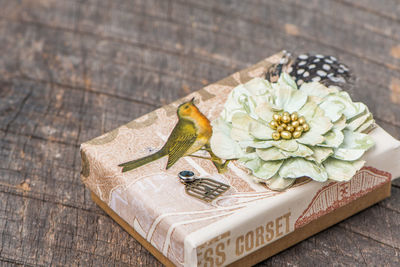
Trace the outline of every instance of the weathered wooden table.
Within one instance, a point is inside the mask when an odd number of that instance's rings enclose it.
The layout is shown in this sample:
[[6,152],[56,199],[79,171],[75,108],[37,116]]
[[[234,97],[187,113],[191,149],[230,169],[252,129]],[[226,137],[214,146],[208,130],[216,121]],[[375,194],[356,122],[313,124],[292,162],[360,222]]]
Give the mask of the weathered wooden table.
[[[80,167],[79,144],[185,95],[282,49],[287,49],[295,52],[312,51],[338,56],[350,66],[359,78],[358,85],[351,93],[355,99],[366,103],[375,115],[377,122],[396,138],[400,138],[400,5],[396,0],[275,1],[260,0],[242,1],[124,0],[22,0],[18,1],[0,0],[0,266],[116,266],[161,265],[146,250],[92,202],[79,177]],[[355,216],[271,258],[259,265],[394,265],[400,265],[400,181],[393,183],[392,197]]]

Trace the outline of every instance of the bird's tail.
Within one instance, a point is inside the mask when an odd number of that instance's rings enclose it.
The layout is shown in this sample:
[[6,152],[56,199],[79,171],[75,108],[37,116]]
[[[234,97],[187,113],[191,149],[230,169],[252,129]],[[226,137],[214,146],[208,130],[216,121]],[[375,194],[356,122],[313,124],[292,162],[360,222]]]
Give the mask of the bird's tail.
[[119,167],[123,167],[122,172],[126,172],[132,170],[149,163],[158,159],[166,155],[162,149],[161,150],[155,153],[144,157],[118,165]]

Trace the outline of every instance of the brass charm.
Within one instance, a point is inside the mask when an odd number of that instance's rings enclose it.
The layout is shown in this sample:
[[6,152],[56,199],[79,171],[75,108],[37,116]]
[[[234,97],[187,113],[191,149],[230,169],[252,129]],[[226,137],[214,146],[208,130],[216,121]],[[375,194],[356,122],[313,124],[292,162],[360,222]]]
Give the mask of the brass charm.
[[231,187],[228,185],[209,178],[197,178],[192,171],[180,171],[178,176],[183,184],[185,184],[185,190],[188,195],[192,196],[207,202],[211,202],[218,197],[228,190]]

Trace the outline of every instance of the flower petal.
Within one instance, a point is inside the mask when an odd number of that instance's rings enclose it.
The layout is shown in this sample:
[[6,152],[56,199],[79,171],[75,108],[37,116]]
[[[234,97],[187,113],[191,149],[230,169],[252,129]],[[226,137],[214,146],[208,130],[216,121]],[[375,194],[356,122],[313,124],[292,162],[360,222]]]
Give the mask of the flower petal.
[[333,154],[333,150],[332,148],[324,147],[320,147],[314,146],[316,147],[312,147],[313,153],[311,156],[307,157],[307,159],[316,161],[316,162],[320,164]]
[[256,149],[256,152],[257,154],[262,160],[267,161],[271,161],[285,159],[291,156],[289,154],[285,154],[279,149],[275,147],[269,147],[271,148],[261,149]]
[[277,82],[278,82],[279,85],[287,85],[291,87],[295,90],[297,90],[298,89],[296,83],[291,77],[290,75],[285,72],[282,72],[282,73]]
[[348,129],[354,131],[358,128],[364,123],[368,120],[367,119],[372,115],[370,113],[366,112],[363,113],[363,114],[354,118],[349,121],[346,127]]
[[351,130],[359,132],[363,132],[371,128],[374,123],[374,120],[372,115],[367,107],[365,105],[365,109],[364,112],[351,119],[347,128]]
[[323,182],[327,180],[328,176],[326,172],[323,167],[311,161],[301,158],[292,158],[285,161],[279,171],[279,176],[283,178],[299,178],[305,176],[317,181]]
[[262,119],[263,121],[267,122],[267,123],[271,121],[274,113],[275,113],[272,106],[267,103],[262,103],[256,107],[255,111],[258,117]]
[[303,92],[309,96],[314,96],[319,98],[322,99],[326,96],[333,92],[337,92],[337,89],[335,89],[329,88],[322,84],[318,82],[311,82],[309,83],[303,83],[300,88],[299,90]]
[[319,146],[328,147],[332,147],[336,148],[340,146],[342,143],[344,139],[344,135],[343,135],[342,131],[341,131],[334,128],[328,132],[324,135],[325,140],[321,143],[317,145]]
[[326,116],[330,117],[333,122],[334,122],[340,118],[341,114],[344,114],[348,120],[358,115],[366,110],[366,106],[362,103],[358,102],[352,102],[352,101],[348,93],[342,91],[337,94],[333,94],[329,95],[322,100],[324,101],[320,103],[320,107],[325,110]]
[[258,139],[263,140],[271,140],[272,138],[272,133],[275,131],[270,128],[270,127],[259,122],[255,120],[254,120],[250,123],[249,127],[249,131],[250,135]]
[[249,128],[250,124],[253,120],[252,118],[245,113],[241,112],[236,112],[232,117],[231,122],[232,120],[232,125],[230,135],[231,138],[237,141],[240,141],[253,140],[253,138],[249,133]]
[[361,132],[359,133],[367,132],[371,129],[375,128],[374,127],[374,124],[375,122],[372,115],[370,115],[368,119],[359,127],[356,130],[356,132]]
[[302,93],[303,92],[296,90],[298,91],[292,91],[290,99],[286,102],[284,106],[284,110],[290,113],[296,112],[302,108],[307,101],[307,95]]
[[303,93],[288,86],[286,87],[280,87],[276,88],[274,92],[275,96],[276,96],[275,101],[276,106],[277,106],[290,113],[292,113],[301,109],[307,101],[307,95]]
[[241,158],[240,161],[244,163],[246,167],[250,169],[251,170],[253,175],[259,178],[264,179],[268,179],[275,175],[277,173],[281,166],[283,162],[283,160],[273,161],[264,161],[257,157],[253,159],[251,159],[251,155],[249,158]]
[[344,140],[340,148],[347,148],[358,149],[367,150],[371,148],[375,143],[373,139],[370,135],[362,133],[349,131],[350,130],[344,130],[343,132],[344,136]]
[[213,122],[213,133],[210,140],[210,145],[212,150],[214,154],[223,159],[231,159],[240,158],[243,153],[240,146],[234,140],[230,138],[229,133],[230,127],[220,118]]
[[221,115],[227,122],[231,122],[233,115],[238,112],[247,113],[251,117],[256,119],[258,118],[255,112],[256,103],[252,97],[252,94],[241,84],[234,88],[229,95],[227,101],[225,102],[224,109]]
[[365,162],[365,161],[361,160],[353,161],[344,161],[332,158],[328,158],[323,164],[328,175],[329,179],[337,181],[349,181],[356,173],[359,170],[364,166]]
[[[243,163],[247,163],[251,161],[253,161],[257,159],[259,160],[259,159],[258,155],[254,152],[250,152],[252,153],[243,153],[242,157],[238,159],[240,160],[239,161]],[[255,165],[252,167],[254,168],[254,166],[256,167],[261,163],[257,162],[254,162]]]
[[347,124],[346,123],[346,118],[343,114],[340,119],[335,122],[333,126],[334,128],[341,131],[345,128]]
[[322,116],[318,116],[320,117],[315,117],[309,122],[310,128],[322,135],[328,132],[333,126],[330,119],[328,117]]
[[278,148],[286,151],[293,152],[297,150],[298,148],[298,143],[293,139],[289,140],[287,140],[273,141],[272,145]]
[[238,128],[232,128],[230,134],[231,139],[235,140],[236,141],[248,141],[253,139],[253,137],[249,135],[248,131]]
[[232,118],[231,123],[232,121],[232,127],[235,128],[241,129],[247,131],[248,131],[250,123],[251,123],[253,119],[246,113],[240,112],[233,114]]
[[212,122],[213,129],[213,133],[210,140],[210,145],[214,153],[221,158],[225,159],[240,158],[243,153],[241,148],[237,142],[230,138],[231,126],[230,124],[225,122],[222,118],[218,118]]
[[257,155],[262,159],[266,161],[274,160],[278,160],[285,159],[291,157],[305,157],[310,156],[313,154],[313,150],[312,150],[306,146],[301,144],[298,144],[298,148],[294,151],[287,151],[279,149],[275,147],[271,147],[266,149],[256,149]]
[[298,145],[298,149],[295,151],[291,152],[287,151],[283,151],[283,154],[286,154],[292,157],[305,157],[303,158],[310,156],[314,153],[312,149],[311,149],[307,146],[303,145],[299,143]]
[[334,150],[334,154],[331,156],[339,160],[352,161],[359,159],[364,153],[366,151],[362,149],[360,149],[342,148],[338,148]]
[[265,181],[265,183],[269,188],[270,189],[276,191],[282,191],[286,189],[292,185],[295,181],[297,179],[287,178],[283,178],[278,175],[275,175],[275,176]]
[[251,170],[253,170],[258,169],[261,164],[261,161],[258,156],[255,152],[251,153],[243,153],[242,157],[240,159],[239,157],[239,162],[243,163],[245,166]]
[[295,140],[298,142],[302,144],[314,146],[322,143],[325,139],[320,132],[316,129],[315,128],[317,127],[310,127],[310,130],[307,132],[303,133],[301,137]]
[[249,93],[246,88],[245,89],[243,85],[239,85],[233,89],[229,95],[227,100],[224,105],[224,108],[221,114],[222,118],[228,122],[231,122],[232,118],[233,115],[237,112],[245,112],[244,108],[243,110],[243,105],[239,103],[238,99],[239,99],[241,95],[248,95]]
[[255,140],[254,140],[242,140],[244,141],[239,141],[239,145],[243,148],[249,147],[254,148],[268,148],[273,146],[274,141]]
[[351,106],[355,109],[348,109],[346,108],[343,112],[347,119],[350,119],[364,112],[366,108],[366,107],[363,103],[357,102],[353,102]]
[[359,102],[353,102],[350,96],[347,92],[343,91],[339,92],[339,94],[342,98],[346,99],[349,103],[351,103],[354,110],[352,109],[345,110],[345,112],[344,113],[347,118],[350,119],[362,113],[367,110],[368,110],[367,106],[363,103]]
[[307,118],[312,118],[314,115],[318,106],[314,101],[308,101],[298,112],[298,113],[300,116],[304,116],[307,120]]
[[347,106],[346,107],[347,102],[343,101],[343,99],[338,96],[334,95],[331,95],[324,99],[322,103],[320,103],[319,107],[323,109],[325,113],[325,117],[326,116],[330,118],[332,122],[336,122],[339,118],[340,119],[343,113]]
[[374,145],[374,141],[369,135],[348,130],[343,131],[344,136],[344,140],[340,146],[334,150],[334,154],[331,156],[337,159],[348,161],[353,161],[359,159],[363,155],[365,151],[372,147]]
[[281,161],[274,161],[262,162],[261,166],[256,170],[254,171],[253,172],[254,175],[262,179],[268,179],[275,175],[283,164],[283,160],[279,160]]
[[288,102],[291,96],[291,93],[295,90],[289,86],[286,86],[284,87],[277,84],[272,84],[274,90],[272,91],[274,96],[274,104],[278,107],[282,109],[284,109],[286,102]]
[[252,79],[251,80],[244,84],[244,86],[252,95],[256,96],[265,94],[272,89],[271,85],[270,84],[267,80],[257,77]]

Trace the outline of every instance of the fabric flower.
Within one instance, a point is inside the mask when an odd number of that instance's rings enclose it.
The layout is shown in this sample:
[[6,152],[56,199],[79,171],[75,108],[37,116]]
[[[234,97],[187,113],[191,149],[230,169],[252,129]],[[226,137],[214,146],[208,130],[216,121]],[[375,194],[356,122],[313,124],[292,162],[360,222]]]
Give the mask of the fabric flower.
[[283,190],[292,184],[296,178],[307,177],[323,183],[329,179],[337,181],[349,181],[365,163],[361,158],[364,153],[374,145],[374,141],[365,131],[374,125],[374,120],[366,105],[359,102],[353,102],[348,93],[341,91],[336,87],[327,87],[317,82],[305,83],[299,88],[288,74],[283,73],[275,84],[261,78],[255,78],[245,84],[241,84],[232,90],[219,117],[212,122],[213,128],[213,135],[210,142],[212,151],[219,157],[223,159],[237,159],[247,167],[258,181],[265,182],[272,190]]

